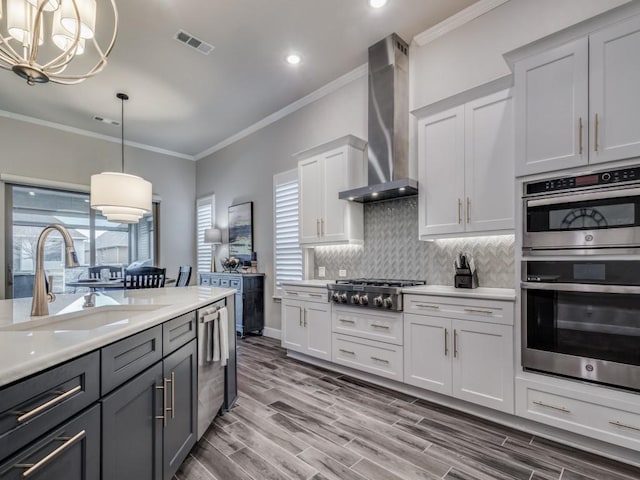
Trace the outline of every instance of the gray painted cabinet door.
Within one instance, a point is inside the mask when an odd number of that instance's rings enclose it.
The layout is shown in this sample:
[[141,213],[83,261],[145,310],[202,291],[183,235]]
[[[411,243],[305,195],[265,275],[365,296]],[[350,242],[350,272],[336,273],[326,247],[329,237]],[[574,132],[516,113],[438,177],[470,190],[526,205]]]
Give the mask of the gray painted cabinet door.
[[164,459],[164,479],[169,480],[176,472],[196,442],[197,414],[197,342],[195,339],[164,359],[164,377],[169,380],[167,396],[168,417],[164,435],[163,455]]
[[74,480],[100,480],[100,405],[95,406],[65,424],[61,425],[35,441],[0,466],[0,480],[16,480],[26,478],[33,480],[51,480],[55,479]]
[[162,378],[162,362],[158,362],[143,373],[119,388],[102,400],[103,413],[102,420],[103,449],[102,476],[103,480],[155,480],[162,478],[162,419],[155,418],[162,415],[163,391],[155,387],[163,385]]

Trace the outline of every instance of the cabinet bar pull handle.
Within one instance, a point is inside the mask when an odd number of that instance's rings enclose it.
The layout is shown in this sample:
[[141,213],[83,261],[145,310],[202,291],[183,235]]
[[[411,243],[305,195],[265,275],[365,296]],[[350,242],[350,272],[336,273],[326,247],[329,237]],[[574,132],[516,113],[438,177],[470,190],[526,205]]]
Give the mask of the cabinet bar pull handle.
[[458,199],[458,224],[461,224],[462,222],[462,215],[461,211],[462,207],[462,200],[460,199]]
[[471,217],[470,213],[471,209],[471,202],[469,197],[467,197],[467,223],[468,225],[471,221]]
[[454,358],[457,358],[458,354],[458,349],[457,340],[458,334],[457,336],[457,331],[458,330],[454,329]]
[[319,298],[324,296],[321,294],[309,293],[309,296],[313,297],[317,297]]
[[616,426],[624,428],[629,429],[636,431],[640,431],[640,427],[633,426],[631,425],[625,424],[619,421],[609,421],[610,424]]
[[321,228],[320,226],[321,230],[320,230],[321,232],[321,236],[324,236],[324,219],[322,219],[320,220],[321,224],[320,222]]
[[307,325],[307,310],[308,309],[304,308],[303,313],[303,326],[306,327]]
[[422,308],[438,309],[441,307],[437,305],[421,304],[415,304],[417,307]]
[[86,431],[82,430],[71,438],[58,438],[55,440],[67,440],[62,445],[51,452],[36,463],[34,464],[16,464],[14,468],[28,468],[22,474],[22,478],[27,478],[45,465],[53,460],[76,443],[81,440],[86,436]]
[[319,238],[320,234],[320,221],[321,220],[317,219],[317,235]]
[[448,348],[448,330],[446,327],[444,330],[444,355],[447,356],[448,356],[449,351]]
[[173,370],[171,373],[171,381],[170,379],[171,385],[171,418],[173,419],[175,416],[175,373]]
[[464,311],[474,313],[493,314],[493,311],[489,310],[476,309],[470,308],[464,308]]
[[598,152],[599,144],[598,146],[599,128],[599,117],[597,113],[595,115],[595,137],[594,144],[595,152]]
[[583,155],[583,122],[582,117],[579,117],[579,155]]
[[340,352],[352,355],[355,355],[355,352],[343,349],[339,349]]
[[299,294],[298,292],[288,291],[284,292],[288,295],[293,295],[298,296]]
[[62,393],[56,397],[48,401],[28,412],[20,415],[17,419],[17,422],[20,423],[25,421],[54,406],[59,403],[79,392],[82,390],[82,386],[78,385],[70,390]]
[[348,319],[344,319],[340,318],[339,321],[342,322],[351,324],[355,324],[355,321]]
[[372,356],[370,358],[375,361],[381,362],[387,364],[391,363],[388,360]]
[[570,410],[562,406],[559,407],[554,405],[546,404],[540,401],[534,401],[531,403],[538,405],[542,407],[551,409],[559,411],[566,413],[570,413]]
[[390,327],[385,325],[373,324],[371,324],[371,327],[375,328],[384,329],[390,329]]
[[154,417],[157,419],[162,419],[163,421],[163,428],[165,428],[167,424],[167,414],[166,416],[167,406],[166,408],[167,400],[166,394],[167,388],[167,379],[163,377],[163,385],[161,386],[155,386],[156,390],[163,390],[163,402],[162,409],[163,415]]

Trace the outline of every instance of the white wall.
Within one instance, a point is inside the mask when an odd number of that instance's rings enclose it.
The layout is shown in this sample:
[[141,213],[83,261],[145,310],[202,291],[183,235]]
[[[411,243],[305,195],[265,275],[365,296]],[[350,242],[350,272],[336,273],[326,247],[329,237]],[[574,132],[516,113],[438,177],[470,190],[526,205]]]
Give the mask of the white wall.
[[629,0],[509,0],[508,2],[433,41],[422,47],[411,46],[411,80],[412,90],[411,109],[422,107],[470,89],[511,73],[503,58],[503,54],[615,7],[629,2]]
[[[121,165],[120,144],[11,119],[0,117],[0,173],[10,174],[85,185],[90,185],[90,175],[104,171],[120,171]],[[125,166],[127,173],[137,174],[152,182],[154,194],[160,195],[160,263],[167,268],[167,274],[173,277],[177,275],[178,267],[183,264],[195,265],[195,162],[135,148],[125,147]],[[0,264],[4,266],[4,235],[0,235]],[[4,281],[5,267],[0,274],[0,295],[4,295]],[[0,224],[4,230],[4,219],[0,217]],[[4,206],[4,193],[1,197]],[[2,206],[0,216],[5,210]]]
[[196,179],[197,196],[215,193],[217,225],[224,230],[223,240],[227,241],[227,209],[231,204],[254,201],[254,248],[257,253],[259,271],[266,274],[265,315],[267,327],[280,329],[280,303],[272,301],[274,276],[273,265],[273,175],[297,167],[292,154],[346,135],[351,134],[366,140],[367,84],[366,77],[361,77],[329,95],[299,110],[277,122],[197,162]]

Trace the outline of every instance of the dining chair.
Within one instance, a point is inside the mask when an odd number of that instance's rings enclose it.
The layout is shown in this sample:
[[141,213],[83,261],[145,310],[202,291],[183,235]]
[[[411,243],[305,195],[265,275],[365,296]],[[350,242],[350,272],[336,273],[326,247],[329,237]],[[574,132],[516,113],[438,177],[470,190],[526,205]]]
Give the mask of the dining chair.
[[176,280],[176,287],[181,287],[188,286],[189,284],[192,271],[192,267],[189,265],[180,266],[178,276]]
[[133,270],[126,270],[124,278],[124,289],[157,288],[164,287],[166,279],[166,268],[150,267],[144,267]]

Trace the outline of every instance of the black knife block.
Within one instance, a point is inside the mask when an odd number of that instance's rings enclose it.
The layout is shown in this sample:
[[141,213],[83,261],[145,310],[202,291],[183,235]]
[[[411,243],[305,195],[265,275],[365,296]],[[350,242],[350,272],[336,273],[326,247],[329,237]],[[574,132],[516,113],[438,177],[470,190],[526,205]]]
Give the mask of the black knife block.
[[456,272],[454,276],[454,284],[455,288],[465,288],[470,289],[477,288],[478,286],[477,272],[475,271],[472,273],[470,269],[462,269],[456,268]]

